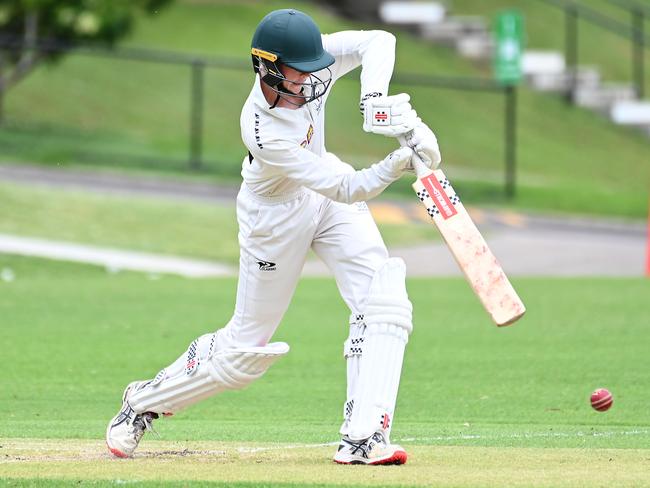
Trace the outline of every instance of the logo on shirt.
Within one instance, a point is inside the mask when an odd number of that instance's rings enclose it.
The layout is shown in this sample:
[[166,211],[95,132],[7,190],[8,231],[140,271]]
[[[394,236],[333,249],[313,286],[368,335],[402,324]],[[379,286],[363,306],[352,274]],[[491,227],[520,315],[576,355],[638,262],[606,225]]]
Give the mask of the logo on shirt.
[[273,271],[277,269],[276,267],[276,263],[257,259],[256,261],[259,266],[259,270],[266,271]]
[[257,112],[254,115],[255,118],[254,125],[255,138],[257,146],[261,149],[263,149],[263,145],[260,138],[259,133],[260,116]]
[[311,123],[307,132],[305,140],[302,141],[300,145],[304,148],[306,148],[310,143],[313,136],[314,131],[313,126]]

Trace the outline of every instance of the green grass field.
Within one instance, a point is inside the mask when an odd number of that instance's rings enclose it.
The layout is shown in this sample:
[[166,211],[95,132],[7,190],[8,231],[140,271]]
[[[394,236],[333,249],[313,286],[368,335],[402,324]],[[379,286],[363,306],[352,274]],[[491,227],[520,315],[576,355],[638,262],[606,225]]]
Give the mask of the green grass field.
[[[234,205],[221,205],[210,203],[92,192],[87,190],[63,191],[55,188],[5,183],[0,183],[0,233],[127,249],[139,251],[186,256],[238,264],[239,255],[237,218]],[[379,227],[388,246],[412,245],[441,239],[437,231],[429,222],[413,220],[397,221],[373,210]],[[414,214],[426,216],[420,207],[419,202],[413,202]]]
[[[636,131],[616,127],[589,111],[568,107],[559,97],[521,90],[518,111],[518,195],[513,202],[503,198],[503,100],[500,95],[395,85],[393,91],[410,91],[416,109],[438,134],[446,169],[468,204],[494,204],[532,209],[639,217],[647,214],[650,166],[645,164],[650,146],[648,139]],[[82,163],[97,167],[136,168],[182,176],[187,173],[190,68],[70,55],[56,66],[43,66],[7,94],[5,102],[6,123],[0,131],[0,160],[36,162],[63,166]],[[143,18],[125,46],[165,49],[247,60],[251,30],[265,11],[287,6],[279,1],[249,2],[182,0],[153,17]],[[239,136],[239,114],[252,80],[250,71],[206,70],[204,145],[206,162],[202,178],[236,178],[244,153]],[[345,80],[338,83],[328,105],[328,148],[359,167],[375,161],[394,148],[394,141],[363,133],[357,109],[359,95],[357,82]],[[450,49],[425,45],[407,33],[398,31],[397,73],[414,72],[428,75],[491,76],[488,69],[458,58]],[[559,12],[538,2],[508,2],[530,16],[531,42],[542,48],[561,43],[561,29],[548,29],[548,25],[562,25]],[[604,52],[603,64],[614,78],[625,69],[627,57],[618,41],[604,42],[598,32],[585,28],[582,48],[589,51],[586,61]],[[313,15],[325,31],[367,27],[342,20],[310,3],[301,1],[293,4]],[[505,2],[487,1],[479,3],[459,0],[453,4],[456,12],[490,15]],[[393,185],[391,191],[403,194],[410,192],[408,184]],[[193,29],[177,29],[179,25],[191,25]]]
[[[529,309],[523,320],[503,330],[493,326],[463,278],[407,279],[414,310],[414,330],[407,348],[392,438],[406,448],[410,458],[406,466],[373,468],[332,464],[345,392],[345,364],[342,354],[349,315],[332,279],[304,278],[274,339],[289,342],[292,351],[245,391],[228,392],[154,424],[159,436],[147,434],[133,460],[112,459],[103,443],[106,424],[118,409],[123,388],[131,380],[149,378],[179,356],[196,337],[224,326],[233,311],[236,279],[186,279],[172,276],[121,272],[96,267],[0,254],[0,486],[208,486],[253,488],[442,486],[447,487],[650,487],[650,355],[650,280],[625,278],[518,278],[512,281]],[[204,145],[206,164],[202,171],[188,172],[189,68],[72,55],[56,66],[43,66],[7,95],[0,135],[0,162],[13,161],[152,175],[161,178],[239,182],[238,170],[243,154],[239,133],[239,111],[252,83],[249,71],[206,70]],[[438,133],[446,170],[465,203],[537,211],[647,217],[650,182],[649,140],[636,132],[615,127],[590,112],[569,107],[558,97],[519,91],[518,194],[512,202],[502,195],[503,101],[499,95],[394,85],[393,91],[409,91],[420,114]],[[236,214],[231,206],[0,182],[0,233],[237,263]],[[267,11],[288,6],[282,1],[179,0],[159,14],[143,19],[125,45],[247,60],[251,29]],[[342,79],[330,100],[327,132],[328,148],[358,166],[368,165],[393,148],[394,140],[362,133],[358,110],[358,83]],[[503,7],[516,7],[525,14],[531,48],[562,48],[563,19],[559,11],[532,0],[452,0],[452,13],[492,16]],[[406,32],[398,32],[397,71],[437,75],[490,77],[489,67],[460,60],[451,50],[423,45]],[[581,22],[580,58],[587,64],[600,64],[608,81],[628,79],[628,44]],[[372,210],[389,248],[440,239],[437,231],[405,206],[380,211],[388,201],[383,195]],[[313,3],[300,0],[291,4],[312,14],[325,32],[364,26],[340,19]],[[613,409],[601,414],[588,405],[591,391],[606,386],[615,395]],[[390,187],[389,196],[406,200],[423,213],[406,177]],[[627,17],[605,0],[590,0],[588,4],[625,22]]]
[[[410,462],[401,468],[369,469],[336,466],[331,463],[344,395],[344,362],[341,356],[348,314],[332,280],[304,279],[274,339],[289,342],[293,351],[275,365],[265,377],[244,391],[226,393],[155,424],[161,438],[146,437],[135,460],[110,460],[102,441],[106,423],[118,408],[122,387],[131,380],[150,377],[180,354],[196,336],[223,326],[231,315],[235,291],[235,280],[189,280],[165,276],[155,281],[134,273],[109,274],[99,268],[0,255],[0,270],[12,269],[14,281],[0,281],[0,328],[2,339],[0,387],[0,482],[9,486],[89,484],[105,486],[149,480],[147,485],[192,486],[199,481],[224,486],[645,486],[650,485],[650,417],[647,410],[650,360],[647,353],[650,281],[638,279],[515,279],[529,313],[514,326],[502,330],[492,326],[465,282],[460,279],[409,279],[408,288],[414,307],[414,332],[408,345],[393,437],[410,451]],[[615,395],[614,407],[606,413],[593,412],[588,403],[590,391],[604,385]]]

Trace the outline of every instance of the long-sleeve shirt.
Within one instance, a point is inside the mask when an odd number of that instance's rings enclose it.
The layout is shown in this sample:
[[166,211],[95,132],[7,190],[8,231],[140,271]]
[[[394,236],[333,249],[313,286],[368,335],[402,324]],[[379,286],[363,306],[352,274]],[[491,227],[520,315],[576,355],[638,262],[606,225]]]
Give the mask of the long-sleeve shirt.
[[[374,93],[388,94],[388,89],[394,66],[395,52],[395,39],[392,34],[382,31],[344,31],[322,36],[324,49],[334,56],[335,62],[330,68],[332,75],[332,82],[326,93],[320,98],[296,109],[282,108],[270,108],[260,86],[258,75],[250,94],[243,107],[240,120],[242,139],[252,158],[247,156],[242,163],[242,176],[247,186],[257,194],[267,196],[291,193],[306,187],[336,201],[348,203],[370,199],[385,189],[399,174],[381,162],[363,170],[355,171],[348,165],[326,151],[324,134],[325,122],[325,104],[337,79],[361,65],[361,94]],[[330,75],[326,69],[314,74],[322,80]]]

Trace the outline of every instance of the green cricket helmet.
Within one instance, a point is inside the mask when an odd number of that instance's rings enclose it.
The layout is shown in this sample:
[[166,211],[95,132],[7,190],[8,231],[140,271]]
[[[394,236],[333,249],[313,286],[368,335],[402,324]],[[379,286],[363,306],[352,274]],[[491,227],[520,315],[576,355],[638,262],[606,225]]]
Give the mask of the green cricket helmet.
[[[251,50],[254,71],[259,74],[262,81],[272,88],[279,97],[287,99],[282,94],[303,99],[303,103],[308,103],[324,95],[331,82],[332,76],[329,67],[335,61],[334,57],[323,48],[320,30],[313,20],[305,13],[292,9],[280,9],[267,14],[258,25],[252,39]],[[303,73],[311,73],[307,82],[294,84],[301,85],[299,94],[294,94],[284,87],[282,83],[286,80],[279,67],[281,63]],[[313,73],[326,69],[330,76],[324,81]],[[288,100],[293,105],[300,105]]]

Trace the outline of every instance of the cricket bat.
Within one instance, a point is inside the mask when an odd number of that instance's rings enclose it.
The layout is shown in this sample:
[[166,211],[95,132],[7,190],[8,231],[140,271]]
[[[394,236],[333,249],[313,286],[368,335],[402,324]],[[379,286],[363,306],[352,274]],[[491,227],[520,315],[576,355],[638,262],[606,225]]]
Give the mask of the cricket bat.
[[527,310],[509,281],[503,270],[474,223],[442,170],[438,169],[432,171],[419,160],[416,152],[413,160],[418,180],[412,185],[417,195],[440,232],[455,259],[487,312],[498,327],[511,324],[520,318]]

